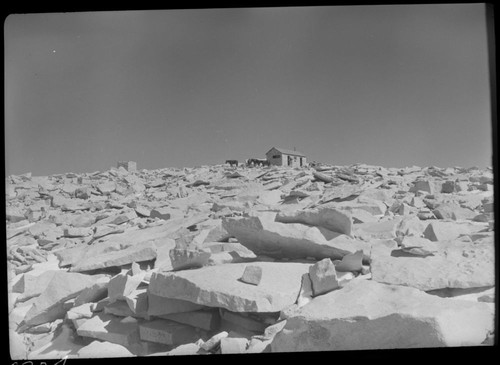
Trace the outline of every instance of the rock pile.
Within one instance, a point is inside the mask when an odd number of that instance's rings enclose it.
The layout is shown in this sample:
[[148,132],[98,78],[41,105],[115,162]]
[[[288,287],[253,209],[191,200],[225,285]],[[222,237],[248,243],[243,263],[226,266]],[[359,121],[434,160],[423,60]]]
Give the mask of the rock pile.
[[138,170],[133,162],[119,162],[118,167],[102,172],[35,177],[28,174],[6,178],[7,248],[8,252],[10,352],[13,359],[35,359],[73,357],[107,357],[307,351],[457,346],[491,344],[494,334],[494,278],[493,177],[491,169],[419,167],[399,169],[365,165],[341,166],[319,165],[301,168],[207,166],[179,169]]

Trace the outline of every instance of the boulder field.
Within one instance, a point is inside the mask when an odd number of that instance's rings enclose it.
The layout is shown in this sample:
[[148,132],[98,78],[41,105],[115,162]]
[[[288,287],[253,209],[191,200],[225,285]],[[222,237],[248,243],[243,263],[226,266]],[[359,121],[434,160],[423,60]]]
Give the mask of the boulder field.
[[13,175],[6,178],[6,215],[10,353],[12,360],[222,354],[477,346],[488,346],[494,342],[495,293],[492,169],[424,167],[388,168],[363,164],[340,166],[322,164],[300,168],[215,165],[190,168],[139,169],[131,162],[102,172],[57,174],[49,176]]

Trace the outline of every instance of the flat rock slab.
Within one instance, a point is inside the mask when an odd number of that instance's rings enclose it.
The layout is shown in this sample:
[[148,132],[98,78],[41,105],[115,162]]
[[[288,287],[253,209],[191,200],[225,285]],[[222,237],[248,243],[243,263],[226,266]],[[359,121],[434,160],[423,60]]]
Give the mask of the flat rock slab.
[[271,345],[272,352],[357,350],[370,349],[414,348],[480,345],[494,325],[494,311],[486,304],[450,299],[445,299],[430,295],[413,288],[382,284],[368,280],[353,281],[343,288],[314,299],[291,316],[282,331],[277,333]]
[[433,256],[419,257],[404,254],[401,250],[383,251],[372,251],[372,261],[371,266],[372,280],[382,283],[409,286],[425,291],[446,288],[467,288],[491,286],[495,284],[494,261],[494,245],[490,243],[474,244],[455,241],[442,241],[437,244]]
[[255,253],[275,257],[300,258],[314,257],[318,259],[329,258],[336,259],[340,259],[351,251],[349,251],[337,248],[332,245],[318,228],[298,223],[290,223],[288,224],[276,222],[268,216],[257,216],[259,217],[237,218],[223,220],[223,226],[229,233],[237,238],[240,243],[251,250]]
[[85,289],[95,284],[98,277],[75,273],[70,273],[61,271],[55,273],[53,277],[42,294],[35,298],[32,308],[29,310],[24,319],[26,325],[31,326],[53,321],[59,318],[63,318],[66,312],[64,306],[64,302],[75,297]]
[[183,300],[211,307],[222,307],[234,312],[277,312],[294,303],[297,299],[301,286],[302,275],[308,272],[310,264],[298,263],[256,262],[252,264],[262,268],[262,278],[258,286],[245,284],[239,280],[246,267],[245,263],[235,263],[206,267],[195,270],[189,270],[172,273],[164,272],[154,273],[150,279],[149,292],[154,295]]

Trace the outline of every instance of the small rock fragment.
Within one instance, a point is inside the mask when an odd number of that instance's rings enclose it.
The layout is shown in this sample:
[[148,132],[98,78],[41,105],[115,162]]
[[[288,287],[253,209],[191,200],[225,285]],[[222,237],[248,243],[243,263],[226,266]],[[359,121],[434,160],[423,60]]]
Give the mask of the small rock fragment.
[[240,279],[243,282],[254,285],[259,285],[260,282],[262,277],[262,268],[258,266],[253,265],[250,265],[246,266],[242,276]]

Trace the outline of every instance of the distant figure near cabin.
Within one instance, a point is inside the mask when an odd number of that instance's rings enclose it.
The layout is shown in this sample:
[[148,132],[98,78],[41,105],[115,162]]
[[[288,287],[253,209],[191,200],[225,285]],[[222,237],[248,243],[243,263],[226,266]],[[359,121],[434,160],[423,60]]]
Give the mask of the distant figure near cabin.
[[230,165],[231,167],[234,166],[238,166],[238,160],[226,160],[226,162],[225,163]]

